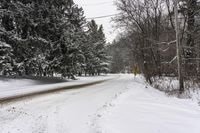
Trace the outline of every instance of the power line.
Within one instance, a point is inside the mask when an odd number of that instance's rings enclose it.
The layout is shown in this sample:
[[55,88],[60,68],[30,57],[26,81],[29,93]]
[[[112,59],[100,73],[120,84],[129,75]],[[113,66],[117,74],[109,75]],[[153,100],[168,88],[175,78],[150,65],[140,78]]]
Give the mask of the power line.
[[114,1],[110,2],[103,2],[90,4],[85,4],[81,6],[96,6],[100,5],[111,4],[112,3],[113,5]]
[[85,18],[90,20],[93,19],[99,19],[111,17],[118,15],[120,14],[110,14],[112,15],[108,15],[95,17]]

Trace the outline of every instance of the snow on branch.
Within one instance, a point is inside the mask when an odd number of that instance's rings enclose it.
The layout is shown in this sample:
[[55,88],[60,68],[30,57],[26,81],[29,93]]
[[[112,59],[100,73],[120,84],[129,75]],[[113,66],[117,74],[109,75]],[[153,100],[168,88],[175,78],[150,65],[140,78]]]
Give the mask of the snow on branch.
[[165,49],[160,49],[160,51],[165,52],[167,52],[168,51],[170,47],[169,46]]
[[[167,52],[169,49],[171,44],[177,43],[176,42],[176,40],[168,42],[164,42],[156,43],[155,40],[149,39],[146,40],[152,41],[155,43],[153,44],[160,45],[167,44],[168,45],[167,48],[164,49],[160,48],[158,49],[163,52]],[[142,48],[143,50],[147,49],[151,49],[156,46],[149,46],[151,47],[146,47]]]
[[10,48],[12,47],[8,44],[4,42],[0,41],[0,48]]
[[185,60],[200,60],[200,58],[182,58]]
[[175,40],[168,42],[162,41],[164,42],[158,42],[155,40],[147,38],[148,41],[152,42],[157,45],[161,45],[165,44],[170,45],[176,43],[176,40]]
[[169,62],[161,62],[164,64],[172,64],[177,58],[177,56],[176,56]]
[[169,63],[171,64],[172,63],[177,59],[177,56],[175,56]]
[[176,43],[176,40],[168,42],[164,42],[156,43],[158,45],[166,44],[169,45]]

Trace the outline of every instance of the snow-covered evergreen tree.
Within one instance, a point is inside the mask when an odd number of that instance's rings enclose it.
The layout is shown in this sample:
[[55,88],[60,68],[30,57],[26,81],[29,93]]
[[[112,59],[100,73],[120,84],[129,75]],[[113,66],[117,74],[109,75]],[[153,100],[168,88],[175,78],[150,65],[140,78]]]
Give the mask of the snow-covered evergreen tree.
[[86,61],[86,70],[90,75],[99,74],[102,72],[106,72],[108,68],[107,61],[108,58],[107,57],[105,48],[106,42],[105,36],[103,30],[103,26],[98,26],[94,20],[92,20],[92,21],[88,23],[88,38],[89,38],[87,50],[86,55],[85,55],[87,60]]
[[72,0],[68,0],[70,1],[63,1],[62,5],[63,9],[62,8],[58,8],[58,10],[63,10],[63,13],[59,16],[61,16],[60,21],[61,22],[58,27],[60,28],[59,32],[61,33],[56,42],[53,46],[52,53],[50,59],[52,60],[52,64],[54,67],[55,71],[62,74],[63,78],[64,77],[68,76],[69,78],[73,78],[73,75],[77,73],[78,70],[79,72],[81,68],[80,68],[82,63],[84,59],[81,49],[81,45],[83,44],[85,33],[83,28],[85,23],[84,12],[83,14],[83,9],[78,7]]
[[37,72],[37,67],[39,67],[35,64],[38,64],[37,59],[38,54],[44,52],[42,48],[43,48],[43,45],[47,43],[47,41],[39,36],[38,35],[36,29],[38,24],[35,14],[36,10],[34,1],[29,1],[17,0],[15,1],[3,1],[1,4],[1,25],[5,32],[2,35],[2,39],[13,48],[12,54],[13,52],[14,56],[13,57],[16,62],[17,69],[16,67],[15,71],[20,75],[24,74],[27,75],[35,75]]
[[1,70],[5,69],[11,71],[11,70],[20,75],[54,76],[54,74],[60,74],[64,77],[74,78],[73,75],[77,74],[82,75],[83,70],[91,74],[96,74],[102,72],[106,65],[106,56],[104,51],[106,40],[103,31],[103,27],[97,25],[94,20],[88,24],[89,31],[85,32],[86,22],[83,9],[78,7],[72,0],[44,0],[40,1],[36,0],[2,0],[0,3],[0,37],[1,41],[0,50],[5,52],[1,52],[1,62],[9,62],[8,68],[4,68],[1,65]]
[[98,66],[97,70],[98,74],[102,72],[106,72],[106,74],[109,70],[108,69],[108,61],[109,59],[107,54],[106,53],[106,40],[105,35],[103,31],[103,27],[102,24],[99,28],[98,32],[99,38],[98,42],[96,46],[96,55],[99,59]]

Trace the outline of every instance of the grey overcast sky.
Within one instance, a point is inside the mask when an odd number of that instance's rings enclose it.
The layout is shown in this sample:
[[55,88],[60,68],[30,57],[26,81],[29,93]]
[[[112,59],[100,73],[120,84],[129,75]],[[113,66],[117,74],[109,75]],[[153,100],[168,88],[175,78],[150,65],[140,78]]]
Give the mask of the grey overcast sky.
[[[84,9],[85,14],[86,18],[91,18],[95,17],[104,16],[115,14],[117,13],[117,12],[116,8],[114,4],[114,0],[74,0],[74,2]],[[104,33],[105,31],[106,37],[108,42],[112,42],[113,40],[116,36],[116,32],[114,28],[112,28],[113,24],[111,21],[111,17],[109,17],[105,18],[95,19],[98,24],[102,24],[104,28]]]

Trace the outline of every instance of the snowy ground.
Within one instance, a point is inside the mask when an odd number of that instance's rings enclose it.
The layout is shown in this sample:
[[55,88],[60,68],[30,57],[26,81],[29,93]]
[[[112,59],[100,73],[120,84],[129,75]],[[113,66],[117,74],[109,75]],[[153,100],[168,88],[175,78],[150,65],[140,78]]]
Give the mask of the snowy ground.
[[166,97],[164,94],[151,87],[144,85],[144,81],[140,78],[135,78],[134,83],[129,85],[127,91],[119,96],[116,100],[114,100],[107,106],[97,113],[96,117],[93,122],[95,124],[93,130],[98,132],[96,133],[134,133],[132,132],[141,133],[200,133],[200,107],[194,102],[187,100]]
[[132,132],[141,133],[200,133],[200,107],[195,103],[191,101],[174,98],[169,98],[162,93],[150,87],[146,87],[145,83],[141,77],[134,78],[132,75],[120,75],[120,76],[101,84],[74,90],[68,90],[57,93],[45,95],[8,104],[9,105],[1,105],[0,114],[0,133],[75,133],[134,133]]

